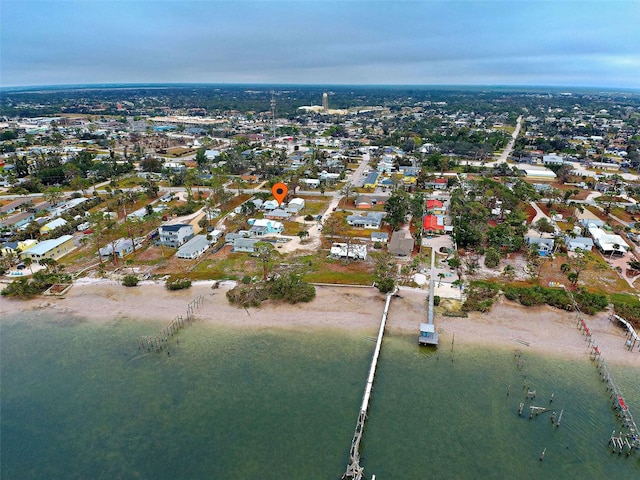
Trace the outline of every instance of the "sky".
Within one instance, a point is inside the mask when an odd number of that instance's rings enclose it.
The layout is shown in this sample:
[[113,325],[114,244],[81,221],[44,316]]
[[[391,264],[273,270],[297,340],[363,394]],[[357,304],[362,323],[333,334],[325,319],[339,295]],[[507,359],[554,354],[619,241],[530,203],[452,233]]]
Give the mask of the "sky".
[[356,0],[326,1],[107,0],[0,0],[0,87],[43,85],[114,83],[182,83],[444,85],[511,85],[640,88],[640,1],[514,0],[490,1],[475,0],[383,1]]

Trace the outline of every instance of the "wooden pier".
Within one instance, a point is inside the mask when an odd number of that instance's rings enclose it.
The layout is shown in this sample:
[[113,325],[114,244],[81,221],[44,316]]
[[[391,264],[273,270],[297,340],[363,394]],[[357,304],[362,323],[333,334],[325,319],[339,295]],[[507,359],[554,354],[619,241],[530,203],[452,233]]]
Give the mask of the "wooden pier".
[[187,311],[186,316],[178,316],[171,321],[165,328],[161,329],[159,335],[151,336],[144,336],[137,339],[137,346],[140,351],[154,352],[159,353],[166,350],[169,355],[170,353],[167,349],[169,340],[183,328],[187,325],[195,321],[195,310],[204,304],[204,296],[200,295],[190,302],[187,306]]
[[590,358],[595,362],[602,380],[606,383],[606,388],[612,402],[612,405],[627,432],[622,432],[616,437],[612,434],[609,443],[614,451],[622,452],[625,447],[628,455],[633,451],[640,451],[640,433],[630,410],[625,402],[624,397],[603,357],[602,353],[590,329],[586,323],[580,310],[571,292],[566,290],[573,303],[577,316],[577,326],[584,335],[590,349]]
[[435,269],[435,251],[432,250],[431,257],[431,265],[429,287],[429,296],[427,316],[427,323],[421,323],[420,326],[419,345],[438,345],[438,334],[435,330],[434,319],[434,309]]
[[386,301],[380,325],[375,348],[370,366],[369,372],[361,405],[350,449],[349,461],[345,473],[340,477],[344,480],[350,479],[357,480],[362,480],[364,468],[360,464],[360,445],[362,438],[369,404],[374,383],[376,370],[386,323],[389,308],[391,299],[396,293],[397,289],[387,295]]

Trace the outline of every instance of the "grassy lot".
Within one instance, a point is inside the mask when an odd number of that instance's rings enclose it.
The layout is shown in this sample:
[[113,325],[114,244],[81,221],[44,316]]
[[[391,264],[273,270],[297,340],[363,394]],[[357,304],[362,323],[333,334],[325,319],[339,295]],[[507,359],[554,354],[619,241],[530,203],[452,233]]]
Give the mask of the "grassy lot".
[[147,181],[143,178],[138,176],[133,176],[129,177],[126,177],[119,180],[117,182],[116,188],[130,188],[144,184]]
[[[589,260],[587,268],[581,272],[579,277],[578,286],[583,286],[590,292],[608,295],[612,292],[624,292],[633,293],[635,290],[613,270],[609,267],[604,258],[598,252],[592,252],[585,255]],[[570,284],[565,273],[560,270],[560,266],[564,263],[570,263],[566,255],[558,255],[551,261],[544,259],[540,277],[540,285],[547,286],[551,282],[556,282],[569,286]]]
[[348,263],[341,260],[327,259],[328,251],[322,251],[315,255],[296,257],[296,262],[306,265],[307,272],[304,275],[304,279],[309,282],[322,283],[345,284],[368,285],[373,284],[374,278],[375,261],[369,257],[366,261],[352,261]]
[[319,201],[314,199],[314,200],[305,199],[305,207],[300,213],[305,216],[308,215],[316,216],[316,215],[324,213],[328,206],[330,201],[329,197],[325,197],[328,199],[324,200],[324,199]]

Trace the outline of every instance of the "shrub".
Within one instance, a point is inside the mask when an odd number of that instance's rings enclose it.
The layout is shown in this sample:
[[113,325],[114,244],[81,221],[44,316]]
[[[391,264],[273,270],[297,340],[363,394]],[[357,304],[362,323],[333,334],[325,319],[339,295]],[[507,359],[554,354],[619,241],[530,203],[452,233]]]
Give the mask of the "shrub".
[[191,280],[187,279],[179,279],[181,280],[168,281],[165,283],[165,287],[169,290],[177,290],[186,289],[190,288],[192,284]]
[[241,280],[242,283],[246,285],[251,283],[252,277],[249,275],[244,275]]
[[439,306],[440,304],[441,299],[440,296],[436,295],[434,295],[434,306]]
[[133,287],[138,285],[139,281],[138,277],[134,275],[125,275],[122,281],[122,285],[129,287]]
[[384,278],[380,280],[379,280],[376,285],[378,289],[381,293],[388,293],[394,290],[395,286],[395,280],[392,278]]
[[304,218],[305,221],[313,221],[314,219],[314,218],[311,214],[307,214]]
[[486,251],[485,258],[485,266],[488,268],[496,268],[499,264],[501,259],[501,255],[499,251],[493,247],[489,247]]
[[315,298],[316,293],[314,286],[304,281],[296,274],[292,273],[280,276],[271,281],[269,287],[269,298],[283,300],[289,303],[293,304],[301,302],[308,302]]

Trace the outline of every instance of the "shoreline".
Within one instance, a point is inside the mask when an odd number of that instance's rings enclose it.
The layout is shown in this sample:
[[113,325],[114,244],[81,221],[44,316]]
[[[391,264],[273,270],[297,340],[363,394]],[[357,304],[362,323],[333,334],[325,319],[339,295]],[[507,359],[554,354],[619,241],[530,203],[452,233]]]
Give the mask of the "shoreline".
[[[76,284],[63,297],[39,297],[28,300],[0,298],[0,310],[4,316],[31,311],[51,310],[57,314],[68,314],[86,319],[90,322],[102,324],[120,320],[144,320],[167,324],[177,316],[186,314],[188,302],[200,295],[205,296],[203,305],[194,312],[199,321],[232,327],[265,329],[272,328],[318,330],[331,329],[353,332],[362,331],[375,336],[381,318],[385,297],[374,288],[316,286],[316,297],[312,302],[292,305],[265,301],[259,308],[244,309],[229,305],[225,294],[232,286],[232,282],[223,282],[218,289],[211,289],[212,282],[195,282],[188,290],[168,291],[161,283],[145,282],[137,287],[129,288],[112,281],[91,281]],[[505,300],[496,303],[488,314],[472,312],[466,317],[447,317],[436,315],[435,324],[440,336],[440,348],[451,343],[455,335],[455,344],[485,347],[504,347],[567,358],[588,359],[590,350],[584,337],[576,326],[577,314],[546,306],[526,307]],[[601,312],[585,319],[607,363],[640,368],[640,353],[636,350],[629,352],[625,347],[625,330],[608,321],[608,312]],[[419,323],[426,321],[426,291],[401,288],[399,297],[392,299],[386,328],[390,333],[411,334],[418,336]]]

